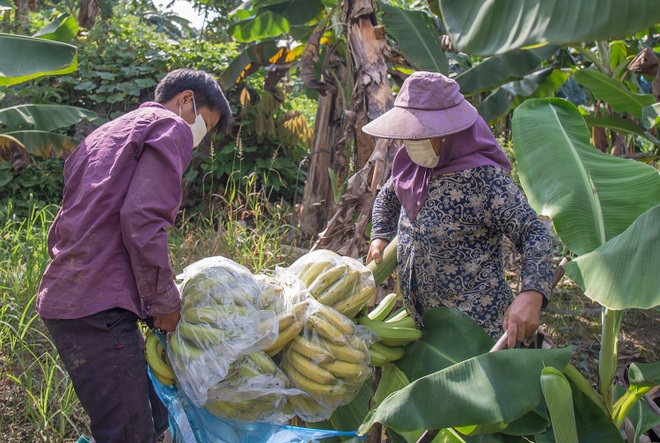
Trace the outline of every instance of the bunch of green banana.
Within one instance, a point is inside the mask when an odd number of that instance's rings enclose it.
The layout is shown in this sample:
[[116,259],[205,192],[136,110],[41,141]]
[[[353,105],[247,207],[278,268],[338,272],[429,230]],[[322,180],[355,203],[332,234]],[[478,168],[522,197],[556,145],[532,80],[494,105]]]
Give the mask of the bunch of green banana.
[[349,318],[353,318],[365,307],[375,294],[375,286],[371,272],[366,267],[353,258],[340,256],[330,250],[317,250],[302,257],[299,261],[305,260],[301,263],[296,262],[291,267],[312,296],[320,303],[332,307],[339,312]]
[[145,357],[156,379],[161,383],[165,385],[173,385],[176,381],[176,377],[170,364],[166,353],[157,336],[153,333],[149,332],[145,340]]
[[267,421],[284,416],[281,410],[288,400],[284,393],[288,387],[288,378],[263,351],[255,351],[241,359],[235,366],[235,371],[230,375],[209,389],[208,398],[204,406],[212,414],[224,419],[239,421]]
[[410,316],[404,307],[392,314],[398,298],[397,293],[389,293],[369,313],[356,319],[357,323],[370,329],[379,338],[369,345],[370,362],[371,366],[382,366],[402,358],[405,352],[404,345],[412,341],[418,340],[422,335],[422,331],[416,328],[414,318]]

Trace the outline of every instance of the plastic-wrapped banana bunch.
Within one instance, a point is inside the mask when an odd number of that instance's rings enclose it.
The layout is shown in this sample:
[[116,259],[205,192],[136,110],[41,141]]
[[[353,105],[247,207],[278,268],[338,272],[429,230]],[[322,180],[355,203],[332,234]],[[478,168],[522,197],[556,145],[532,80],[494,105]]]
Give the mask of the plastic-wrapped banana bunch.
[[405,352],[404,345],[412,341],[422,338],[422,331],[416,328],[414,319],[404,307],[393,312],[398,298],[397,293],[390,293],[385,296],[370,312],[355,319],[357,323],[370,329],[378,338],[369,346],[370,360],[371,366],[384,366],[390,362],[401,359]]
[[262,351],[256,351],[246,356],[239,362],[235,362],[235,371],[229,376],[209,389],[208,396],[205,407],[210,413],[220,418],[243,422],[263,421],[268,422],[285,420],[293,416],[292,411],[288,414],[283,411],[287,401],[287,395],[300,392],[294,389],[289,389],[289,381],[287,377],[269,357]]
[[240,361],[242,357],[270,346],[278,336],[277,314],[273,311],[259,309],[261,289],[258,283],[248,269],[224,257],[208,257],[187,267],[179,277],[183,280],[179,286],[182,297],[181,319],[176,330],[169,338],[168,354],[178,383],[197,406],[203,406],[207,400],[207,391],[229,375],[233,362]]
[[330,307],[312,301],[308,317],[304,321],[303,331],[292,340],[284,349],[279,366],[287,376],[292,386],[303,391],[301,395],[289,396],[289,402],[297,415],[307,422],[317,422],[328,418],[336,408],[352,401],[366,379],[370,377],[372,369],[369,365],[369,347],[373,339],[372,335],[368,329],[356,325],[349,319]]
[[288,270],[296,275],[314,298],[320,303],[331,307],[352,320],[368,303],[373,297],[375,293],[375,283],[371,271],[357,260],[350,257],[345,257],[329,250],[315,250],[303,256],[291,265]]

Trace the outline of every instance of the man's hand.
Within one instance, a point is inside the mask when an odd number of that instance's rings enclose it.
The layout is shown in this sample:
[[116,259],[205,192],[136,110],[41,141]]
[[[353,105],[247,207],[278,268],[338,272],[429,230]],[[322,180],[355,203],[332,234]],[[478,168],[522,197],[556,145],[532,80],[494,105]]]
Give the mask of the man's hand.
[[389,243],[389,241],[382,239],[376,239],[372,241],[371,240],[366,260],[367,264],[373,260],[374,260],[376,264],[380,263],[382,259],[381,253],[386,247]]
[[543,300],[543,295],[535,291],[526,291],[520,293],[506,311],[502,329],[507,330],[508,348],[514,348],[517,343],[521,342],[526,338],[532,335],[537,329],[540,323],[540,312]]
[[153,323],[155,327],[159,329],[164,331],[171,332],[175,330],[178,323],[180,319],[180,312],[181,311],[177,310],[171,313],[162,316],[154,317],[153,319]]

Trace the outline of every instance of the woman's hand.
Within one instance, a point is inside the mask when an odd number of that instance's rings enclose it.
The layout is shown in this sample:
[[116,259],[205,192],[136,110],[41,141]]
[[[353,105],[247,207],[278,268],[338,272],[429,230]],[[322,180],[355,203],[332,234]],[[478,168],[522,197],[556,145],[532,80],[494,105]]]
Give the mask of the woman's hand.
[[382,239],[376,239],[372,241],[371,240],[366,260],[367,264],[373,260],[374,260],[376,264],[380,263],[382,259],[381,253],[389,243],[389,241]]
[[177,310],[171,313],[161,316],[153,317],[153,323],[155,327],[163,331],[171,332],[175,330],[178,323],[180,319],[180,310]]
[[507,333],[508,342],[507,343],[509,348],[514,348],[517,343],[521,342],[526,338],[532,335],[537,329],[540,323],[540,315],[543,299],[543,295],[535,291],[526,291],[520,293],[506,311],[503,324],[503,328]]

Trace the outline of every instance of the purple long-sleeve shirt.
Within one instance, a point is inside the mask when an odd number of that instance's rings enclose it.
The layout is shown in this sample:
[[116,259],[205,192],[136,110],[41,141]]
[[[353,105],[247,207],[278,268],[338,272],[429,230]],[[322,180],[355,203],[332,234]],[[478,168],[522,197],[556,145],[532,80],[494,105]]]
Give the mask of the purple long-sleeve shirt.
[[168,314],[180,308],[180,299],[168,253],[167,229],[173,224],[182,199],[181,179],[192,158],[193,144],[192,130],[184,120],[158,103],[148,101],[138,109],[105,124],[88,136],[66,161],[64,171],[64,191],[62,205],[49,231],[48,246],[52,259],[43,276],[37,299],[37,311],[42,317],[54,319],[75,319],[116,307],[128,309],[143,318]]

